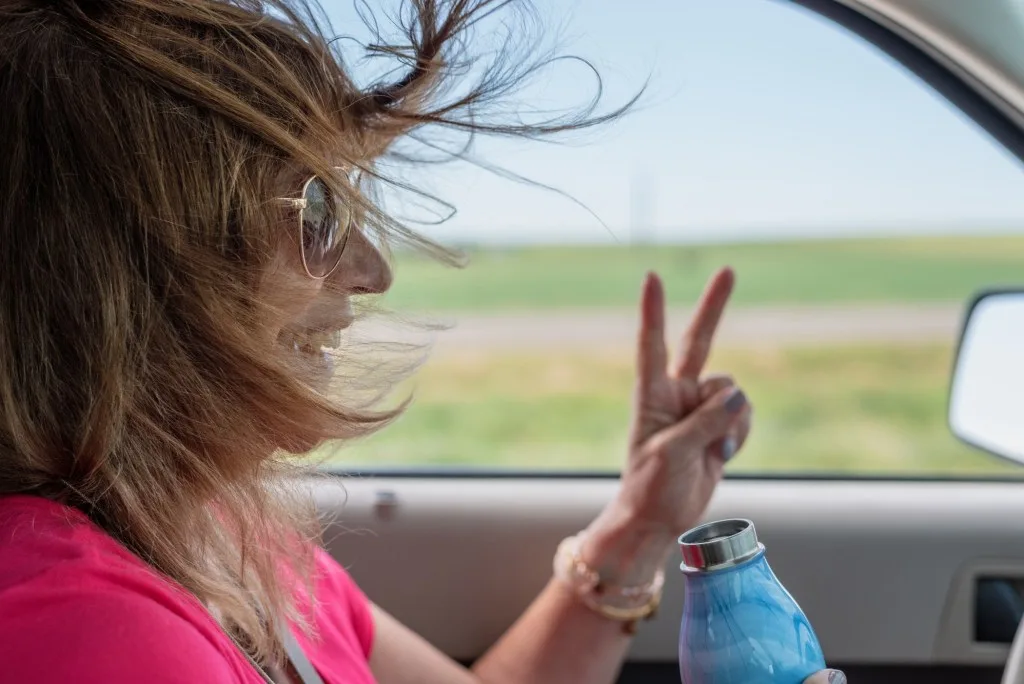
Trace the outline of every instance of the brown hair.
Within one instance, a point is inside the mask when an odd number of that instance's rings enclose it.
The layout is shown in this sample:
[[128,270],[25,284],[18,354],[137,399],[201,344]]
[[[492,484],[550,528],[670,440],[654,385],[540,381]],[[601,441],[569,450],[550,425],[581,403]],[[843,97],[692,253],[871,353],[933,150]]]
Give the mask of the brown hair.
[[[277,658],[278,638],[266,612],[293,614],[293,592],[282,571],[309,572],[308,537],[316,532],[308,501],[287,485],[289,444],[366,435],[396,414],[350,392],[333,401],[310,385],[289,357],[259,333],[268,313],[258,285],[280,239],[282,217],[272,200],[282,171],[291,168],[320,174],[363,213],[365,230],[451,256],[386,215],[366,196],[336,178],[332,165],[340,159],[370,171],[396,138],[431,125],[472,133],[539,135],[598,123],[618,114],[595,115],[596,102],[561,118],[512,124],[487,116],[488,108],[551,60],[545,52],[527,60],[506,50],[486,64],[472,60],[467,39],[478,22],[510,3],[496,0],[409,0],[402,10],[405,39],[369,45],[370,54],[389,56],[407,66],[405,76],[360,88],[353,81],[316,5],[283,0],[0,0],[0,264],[0,492],[44,495],[80,508],[116,539],[218,612],[220,621],[262,659]],[[519,50],[536,47],[518,39]]]

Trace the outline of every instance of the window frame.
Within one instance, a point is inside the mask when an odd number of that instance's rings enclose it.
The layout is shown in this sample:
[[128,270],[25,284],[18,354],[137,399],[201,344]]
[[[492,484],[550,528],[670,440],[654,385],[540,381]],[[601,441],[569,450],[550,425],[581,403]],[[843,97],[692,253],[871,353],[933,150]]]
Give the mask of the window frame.
[[1004,148],[1024,165],[1024,130],[981,92],[981,84],[971,84],[926,51],[871,17],[837,0],[769,0],[775,2],[801,7],[847,30],[872,45],[907,69],[990,135],[998,145]]

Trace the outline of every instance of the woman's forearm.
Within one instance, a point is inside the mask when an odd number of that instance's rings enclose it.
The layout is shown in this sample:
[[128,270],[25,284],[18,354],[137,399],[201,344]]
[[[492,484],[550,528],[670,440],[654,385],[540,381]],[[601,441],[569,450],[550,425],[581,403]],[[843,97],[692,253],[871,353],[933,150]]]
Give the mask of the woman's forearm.
[[[615,682],[631,640],[622,623],[608,618],[586,606],[570,588],[557,579],[552,579],[519,619],[473,667],[473,672],[486,684],[516,684],[528,682],[532,684],[598,684]],[[622,586],[633,586],[647,583],[666,562],[671,540],[660,533],[640,529],[623,516],[611,510],[601,516],[591,527],[581,552],[582,559],[591,567],[598,570],[604,580]]]
[[[378,607],[374,606],[375,638],[370,660],[371,669],[380,684],[610,684],[616,679],[631,640],[622,623],[605,617],[590,608],[560,579],[552,579],[522,615],[470,670],[463,668]],[[614,508],[609,508],[589,527],[579,557],[611,585],[638,586],[649,582],[665,563],[671,540],[660,532],[647,530]]]
[[552,580],[522,616],[506,633],[473,667],[473,672],[486,684],[536,683],[593,684],[611,683],[615,681],[631,640],[623,631],[621,624],[611,621],[586,607],[556,580]]

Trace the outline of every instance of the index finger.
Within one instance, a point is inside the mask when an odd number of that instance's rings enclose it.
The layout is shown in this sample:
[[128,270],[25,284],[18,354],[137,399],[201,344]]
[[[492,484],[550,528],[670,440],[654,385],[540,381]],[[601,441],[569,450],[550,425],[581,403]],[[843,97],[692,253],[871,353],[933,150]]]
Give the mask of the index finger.
[[640,324],[638,346],[638,379],[641,390],[648,388],[660,377],[664,378],[668,365],[668,353],[665,340],[665,298],[663,285],[659,277],[653,273],[648,273],[644,280],[640,311]]
[[712,341],[734,287],[735,275],[731,268],[722,268],[710,279],[703,293],[688,327],[683,337],[682,350],[673,372],[674,377],[698,379],[703,370],[711,350]]

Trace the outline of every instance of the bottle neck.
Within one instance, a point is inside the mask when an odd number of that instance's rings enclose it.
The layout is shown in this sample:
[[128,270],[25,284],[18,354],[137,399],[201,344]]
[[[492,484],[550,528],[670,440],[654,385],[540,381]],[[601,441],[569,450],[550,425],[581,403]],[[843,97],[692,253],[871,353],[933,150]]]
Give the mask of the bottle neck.
[[726,589],[733,590],[749,581],[759,582],[768,581],[775,581],[773,573],[767,563],[763,549],[750,559],[736,566],[716,570],[704,571],[683,568],[683,572],[686,579],[686,593],[691,594],[722,591]]
[[759,543],[753,523],[745,519],[726,519],[702,525],[682,535],[678,540],[683,563],[683,571],[708,572],[722,570],[741,565],[763,552],[763,546]]

